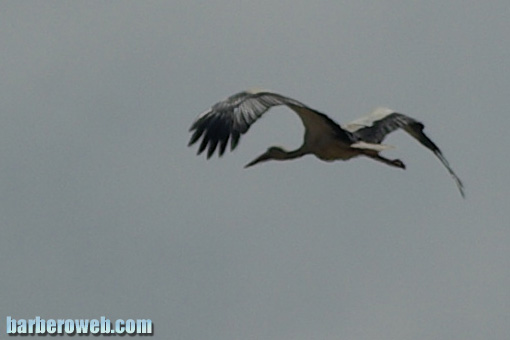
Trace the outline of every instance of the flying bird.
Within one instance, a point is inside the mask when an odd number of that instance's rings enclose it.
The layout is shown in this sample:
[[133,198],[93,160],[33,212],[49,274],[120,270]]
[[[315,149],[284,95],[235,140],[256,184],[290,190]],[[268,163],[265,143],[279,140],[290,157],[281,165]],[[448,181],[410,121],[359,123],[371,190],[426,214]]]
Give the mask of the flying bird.
[[287,151],[280,147],[273,146],[245,166],[250,167],[258,163],[270,160],[286,160],[298,158],[311,153],[323,161],[346,160],[359,156],[364,156],[397,168],[405,169],[405,165],[400,159],[389,159],[382,156],[380,152],[394,147],[381,143],[388,134],[400,128],[406,132],[435,154],[446,168],[454,180],[462,196],[465,196],[464,187],[460,179],[453,170],[439,148],[423,131],[424,125],[415,119],[387,108],[378,108],[368,115],[341,126],[324,114],[294,99],[266,90],[252,90],[237,93],[217,103],[197,117],[189,130],[193,133],[189,142],[188,146],[194,145],[203,135],[197,154],[201,154],[207,147],[207,158],[211,157],[217,148],[219,156],[223,156],[230,138],[230,149],[234,150],[237,146],[241,135],[247,132],[252,124],[272,107],[281,105],[285,105],[297,114],[305,127],[304,140],[302,145],[297,150]]

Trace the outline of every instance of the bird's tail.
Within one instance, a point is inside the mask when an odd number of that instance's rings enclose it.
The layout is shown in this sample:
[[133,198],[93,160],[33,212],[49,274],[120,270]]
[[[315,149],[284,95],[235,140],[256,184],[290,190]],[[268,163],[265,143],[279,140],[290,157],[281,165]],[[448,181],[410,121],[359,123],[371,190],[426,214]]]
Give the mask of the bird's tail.
[[360,141],[350,145],[351,148],[380,152],[384,150],[396,148],[394,146],[383,144],[376,144]]

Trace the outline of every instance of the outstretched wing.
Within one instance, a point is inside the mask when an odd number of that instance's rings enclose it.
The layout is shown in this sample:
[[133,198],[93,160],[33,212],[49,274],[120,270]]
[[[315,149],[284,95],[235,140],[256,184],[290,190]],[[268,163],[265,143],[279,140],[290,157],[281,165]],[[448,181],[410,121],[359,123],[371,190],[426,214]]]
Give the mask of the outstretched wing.
[[423,123],[403,114],[398,113],[388,108],[377,108],[372,113],[367,116],[363,117],[351,122],[342,128],[352,133],[358,138],[365,142],[372,143],[381,143],[388,134],[400,128],[405,131],[436,155],[449,172],[455,181],[463,197],[465,196],[464,189],[462,182],[453,170],[439,148],[423,131],[424,127]]
[[[219,155],[221,156],[225,151],[229,139],[230,139],[231,150],[235,149],[242,134],[246,133],[251,125],[273,106],[286,105],[298,114],[308,130],[316,131],[319,127],[326,126],[334,131],[335,135],[348,134],[341,127],[325,115],[308,107],[304,104],[296,100],[268,91],[244,91],[233,95],[213,105],[210,109],[199,115],[190,128],[193,134],[188,145],[190,146],[196,142],[203,136],[198,151],[198,155],[208,148],[206,157],[210,158],[219,145]],[[351,141],[348,137],[345,139]]]

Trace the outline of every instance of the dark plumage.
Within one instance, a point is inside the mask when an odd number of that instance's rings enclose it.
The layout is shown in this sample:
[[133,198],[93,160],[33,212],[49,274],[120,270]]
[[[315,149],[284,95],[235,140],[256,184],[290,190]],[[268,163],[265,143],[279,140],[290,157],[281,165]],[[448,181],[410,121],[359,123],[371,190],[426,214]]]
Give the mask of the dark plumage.
[[464,191],[462,182],[452,169],[439,148],[423,131],[424,125],[420,122],[410,117],[386,108],[378,108],[368,115],[343,126],[338,125],[326,115],[315,110],[296,100],[268,91],[246,91],[235,94],[213,105],[210,109],[199,115],[191,127],[192,136],[188,145],[194,144],[202,137],[198,151],[200,155],[207,147],[207,158],[211,157],[217,148],[219,156],[224,155],[229,139],[231,150],[235,149],[238,144],[241,135],[247,132],[252,124],[273,106],[284,105],[288,107],[298,114],[305,128],[305,133],[303,145],[295,151],[287,151],[278,147],[272,147],[247,165],[247,167],[272,159],[281,160],[297,158],[307,154],[313,154],[324,161],[345,160],[362,155],[395,167],[405,168],[404,163],[398,159],[391,160],[381,156],[380,152],[391,147],[387,145],[380,144],[388,134],[400,128],[405,131],[436,155],[447,169],[455,181],[463,197]]

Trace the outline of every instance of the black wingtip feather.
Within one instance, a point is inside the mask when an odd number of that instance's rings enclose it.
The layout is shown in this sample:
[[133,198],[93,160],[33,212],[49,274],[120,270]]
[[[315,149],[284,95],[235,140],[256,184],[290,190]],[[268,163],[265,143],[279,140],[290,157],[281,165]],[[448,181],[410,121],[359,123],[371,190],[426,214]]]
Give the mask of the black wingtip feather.
[[190,146],[197,142],[197,141],[201,136],[203,134],[203,130],[200,130],[196,129],[189,141],[188,146]]
[[228,133],[221,141],[219,148],[219,156],[222,156],[224,153],[226,149],[230,135]]
[[217,125],[217,134],[216,136],[219,143],[219,148],[218,152],[219,156],[222,156],[225,150],[230,134],[229,123],[231,122],[227,121]]
[[230,150],[232,151],[237,147],[240,137],[240,133],[233,131],[232,134],[230,146]]
[[209,147],[207,153],[207,159],[208,159],[213,155],[218,143],[218,140],[216,139],[212,140],[210,140],[209,145]]
[[197,155],[201,154],[205,149],[207,146],[208,142],[207,133],[203,138],[197,152]]

